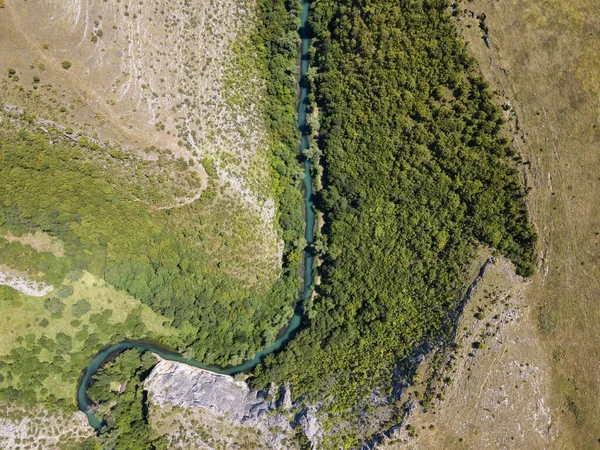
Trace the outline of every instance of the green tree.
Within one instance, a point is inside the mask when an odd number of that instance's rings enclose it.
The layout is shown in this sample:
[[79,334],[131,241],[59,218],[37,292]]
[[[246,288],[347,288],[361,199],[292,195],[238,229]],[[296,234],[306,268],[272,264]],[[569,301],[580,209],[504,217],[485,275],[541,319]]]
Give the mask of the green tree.
[[91,306],[89,302],[85,299],[81,299],[76,303],[72,306],[71,313],[72,316],[76,318],[80,318],[91,310]]

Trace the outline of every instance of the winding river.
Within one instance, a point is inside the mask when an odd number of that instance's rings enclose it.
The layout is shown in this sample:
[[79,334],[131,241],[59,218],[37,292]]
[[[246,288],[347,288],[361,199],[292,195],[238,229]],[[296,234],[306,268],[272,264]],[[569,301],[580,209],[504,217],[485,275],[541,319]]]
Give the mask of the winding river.
[[[254,358],[234,367],[226,368],[221,368],[204,364],[196,360],[186,359],[174,352],[151,343],[135,341],[126,341],[109,346],[96,355],[85,370],[78,386],[77,397],[79,408],[87,415],[90,425],[98,430],[103,425],[96,415],[91,411],[89,399],[86,392],[93,376],[104,362],[111,357],[126,350],[134,348],[143,351],[151,351],[165,359],[180,362],[221,374],[233,374],[248,371],[260,363],[263,357],[282,348],[294,335],[301,323],[303,312],[304,302],[312,296],[312,288],[314,257],[310,245],[314,240],[315,214],[313,209],[311,167],[310,161],[304,160],[304,193],[306,226],[305,233],[307,244],[304,254],[304,266],[303,287],[301,295],[296,304],[294,314],[284,332],[272,345],[261,350],[255,354]],[[306,129],[306,119],[308,103],[308,88],[301,82],[308,70],[310,41],[306,24],[309,12],[309,0],[303,0],[302,5],[300,34],[301,38],[300,81],[298,109],[298,128],[301,134],[300,152],[304,151],[309,145],[308,135]]]

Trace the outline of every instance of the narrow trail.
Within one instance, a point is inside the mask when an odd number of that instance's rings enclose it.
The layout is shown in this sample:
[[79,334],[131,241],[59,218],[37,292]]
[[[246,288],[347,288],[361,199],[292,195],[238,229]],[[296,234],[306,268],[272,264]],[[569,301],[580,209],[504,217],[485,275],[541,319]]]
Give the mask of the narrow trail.
[[201,191],[192,197],[186,199],[180,202],[164,206],[158,207],[154,207],[154,209],[159,210],[164,210],[168,209],[179,208],[190,204],[201,198],[203,188]]

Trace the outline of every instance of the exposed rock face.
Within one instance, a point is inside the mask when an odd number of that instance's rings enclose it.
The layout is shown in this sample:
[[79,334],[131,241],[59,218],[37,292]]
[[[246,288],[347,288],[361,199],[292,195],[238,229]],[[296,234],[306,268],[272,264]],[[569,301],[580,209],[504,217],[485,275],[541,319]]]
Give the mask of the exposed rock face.
[[299,423],[304,433],[311,443],[313,450],[318,448],[323,435],[321,427],[316,415],[316,410],[313,406],[308,408],[301,413],[299,420]]
[[229,376],[216,374],[212,372],[175,362],[163,360],[157,364],[145,381],[145,389],[149,392],[151,401],[158,406],[175,405],[187,408],[201,407],[218,416],[240,425],[257,426],[260,419],[266,415],[270,406],[268,402],[259,396],[258,392],[250,390],[244,382],[235,380]]
[[0,285],[6,285],[28,296],[42,297],[44,296],[53,290],[53,286],[46,285],[45,283],[29,280],[25,277],[17,276],[10,276],[0,271]]
[[286,382],[283,387],[282,400],[281,405],[284,410],[291,410],[293,405],[292,404],[291,391],[290,386],[288,382]]
[[276,408],[275,402],[268,402],[259,392],[249,389],[245,382],[235,381],[232,377],[218,374],[184,364],[165,360],[161,360],[154,368],[143,384],[149,395],[149,400],[152,405],[159,407],[179,406],[188,409],[192,412],[200,408],[235,426],[256,428],[258,435],[262,436],[268,448],[296,448],[282,442],[294,434],[287,417],[272,411]]

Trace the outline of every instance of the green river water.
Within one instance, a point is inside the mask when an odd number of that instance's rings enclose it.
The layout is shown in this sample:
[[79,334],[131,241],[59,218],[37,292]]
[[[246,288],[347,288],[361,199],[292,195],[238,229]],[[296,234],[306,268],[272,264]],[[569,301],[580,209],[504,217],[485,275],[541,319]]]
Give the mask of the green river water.
[[[105,348],[93,358],[83,374],[78,385],[77,398],[79,407],[87,416],[91,426],[98,429],[102,426],[101,421],[91,412],[89,400],[86,392],[93,376],[104,362],[115,355],[129,349],[135,348],[141,351],[150,351],[165,359],[180,362],[217,373],[230,375],[250,370],[262,361],[265,356],[282,348],[293,336],[299,327],[302,319],[304,303],[312,294],[312,288],[314,257],[310,245],[314,240],[315,217],[312,194],[311,162],[304,160],[304,172],[305,218],[306,222],[305,237],[308,244],[304,253],[304,271],[302,293],[296,304],[294,314],[284,332],[272,345],[261,350],[255,354],[254,358],[234,367],[221,368],[204,364],[199,361],[184,358],[176,353],[151,343],[135,341],[125,341]],[[301,48],[299,97],[298,108],[298,128],[301,133],[300,152],[306,149],[309,143],[306,128],[306,119],[308,103],[308,91],[302,80],[308,69],[309,59],[308,53],[310,42],[306,25],[309,12],[309,0],[303,0],[300,33],[302,41]]]

